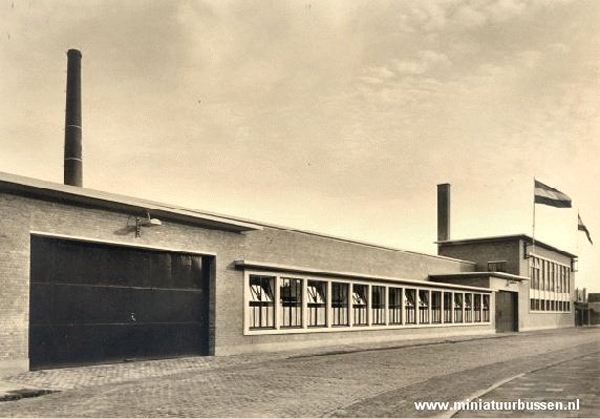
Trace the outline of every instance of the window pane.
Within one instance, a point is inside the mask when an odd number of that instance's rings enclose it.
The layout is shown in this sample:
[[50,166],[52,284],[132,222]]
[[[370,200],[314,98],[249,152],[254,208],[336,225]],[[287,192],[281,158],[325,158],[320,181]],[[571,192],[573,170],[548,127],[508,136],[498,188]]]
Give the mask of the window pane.
[[389,324],[402,324],[402,288],[389,288],[388,291],[389,303],[388,301],[389,317]]
[[367,299],[368,285],[361,285],[353,284],[352,288],[353,320],[353,325],[367,325]]
[[470,323],[473,321],[473,317],[472,308],[473,308],[472,303],[472,298],[473,298],[471,293],[466,293],[465,296],[465,322]]
[[280,287],[280,318],[281,320],[280,327],[302,327],[302,304],[303,284],[301,279],[283,278],[282,277]]
[[485,293],[482,297],[483,305],[483,321],[485,322],[489,322],[490,320],[490,316],[489,312],[490,308],[490,295]]
[[457,323],[462,323],[463,321],[463,294],[461,293],[455,293],[454,296],[454,322]]
[[406,324],[416,324],[416,289],[405,289],[405,314]]
[[326,322],[327,288],[327,283],[322,281],[307,281],[307,298],[308,320],[308,327],[321,327],[326,326]]
[[348,326],[348,292],[349,284],[342,283],[332,282],[332,317],[332,326]]
[[268,276],[251,275],[249,280],[250,294],[249,308],[250,312],[250,323],[249,327],[252,329],[267,328],[274,328],[274,295],[273,291],[275,278]]
[[429,290],[419,290],[418,294],[419,310],[419,324],[425,324],[429,323]]
[[431,313],[432,317],[431,322],[434,323],[441,323],[442,319],[442,314],[441,310],[442,306],[442,293],[439,291],[432,291],[431,294],[432,298],[431,303],[432,310]]
[[444,322],[447,323],[452,323],[452,293],[450,292],[444,292]]
[[493,262],[488,262],[488,271],[493,272],[506,272],[506,261],[497,261]]
[[477,322],[481,322],[481,294],[474,294],[474,321]]
[[371,306],[372,308],[372,324],[376,325],[380,325],[385,324],[385,287],[381,286],[372,286]]

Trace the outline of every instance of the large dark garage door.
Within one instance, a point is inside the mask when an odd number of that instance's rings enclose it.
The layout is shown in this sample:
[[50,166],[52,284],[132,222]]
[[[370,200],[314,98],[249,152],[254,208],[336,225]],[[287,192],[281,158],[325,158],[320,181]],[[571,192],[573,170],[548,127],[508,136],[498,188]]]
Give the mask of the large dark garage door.
[[30,364],[33,369],[52,366],[93,363],[138,358],[168,357],[192,354],[203,355],[208,353],[208,320],[210,268],[211,258],[189,254],[158,251],[69,240],[32,236],[31,245],[31,276],[29,348]]

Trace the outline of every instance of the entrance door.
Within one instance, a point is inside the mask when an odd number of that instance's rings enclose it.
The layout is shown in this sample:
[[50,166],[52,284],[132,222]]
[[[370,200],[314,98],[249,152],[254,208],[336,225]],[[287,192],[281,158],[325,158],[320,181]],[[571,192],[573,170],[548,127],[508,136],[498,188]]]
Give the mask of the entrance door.
[[495,320],[496,332],[509,332],[518,331],[518,316],[517,293],[504,291],[496,291],[495,306]]
[[208,354],[208,332],[210,257],[188,254],[32,236],[31,247],[29,355],[32,368],[94,363],[139,358],[150,358]]

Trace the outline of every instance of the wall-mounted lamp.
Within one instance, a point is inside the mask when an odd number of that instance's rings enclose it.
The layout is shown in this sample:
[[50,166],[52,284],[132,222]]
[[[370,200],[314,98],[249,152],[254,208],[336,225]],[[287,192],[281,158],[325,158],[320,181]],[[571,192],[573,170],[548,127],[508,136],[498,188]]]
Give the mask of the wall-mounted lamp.
[[162,222],[156,218],[151,218],[150,213],[146,210],[146,217],[135,217],[135,237],[141,237],[141,227],[152,227],[161,226]]

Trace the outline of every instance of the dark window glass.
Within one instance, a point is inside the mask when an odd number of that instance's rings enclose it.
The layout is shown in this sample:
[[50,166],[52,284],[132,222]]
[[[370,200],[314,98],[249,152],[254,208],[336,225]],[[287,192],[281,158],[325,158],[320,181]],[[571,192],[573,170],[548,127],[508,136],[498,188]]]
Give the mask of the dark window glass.
[[332,326],[348,326],[348,300],[349,284],[343,283],[332,282],[332,303],[331,301],[332,309]]
[[282,277],[280,285],[281,319],[280,327],[284,328],[295,327],[302,327],[302,305],[303,285],[301,279],[283,278]]
[[481,294],[474,294],[474,321],[477,322],[481,322]]
[[389,288],[388,290],[389,300],[388,304],[389,312],[389,324],[396,324],[394,325],[402,324],[402,288]]
[[454,322],[457,323],[463,323],[463,294],[461,293],[455,293],[454,296]]
[[483,321],[485,322],[489,322],[490,320],[490,295],[488,294],[483,294],[482,297],[482,311]]
[[472,309],[473,307],[472,302],[473,294],[469,293],[465,293],[465,322],[469,323],[473,322],[473,314]]
[[439,291],[431,291],[431,322],[436,324],[442,322],[442,293]]
[[491,272],[506,272],[506,261],[496,261],[492,262],[488,262],[488,271]]
[[419,290],[418,294],[419,312],[419,324],[429,324],[429,290]]
[[377,325],[381,325],[385,324],[385,287],[381,286],[372,286],[371,306],[372,308],[372,324]]
[[321,327],[326,326],[327,322],[326,316],[327,300],[327,283],[320,281],[309,281],[307,283],[307,298],[308,320],[308,327]]
[[405,289],[405,314],[406,324],[416,324],[416,289]]
[[251,275],[249,280],[250,294],[249,308],[250,308],[250,329],[270,328],[274,328],[274,295],[273,291],[275,277],[265,276]]
[[450,292],[445,292],[443,293],[444,303],[444,322],[447,323],[452,323],[452,293]]
[[353,322],[354,325],[367,325],[367,297],[368,285],[363,285],[353,284],[352,291]]

